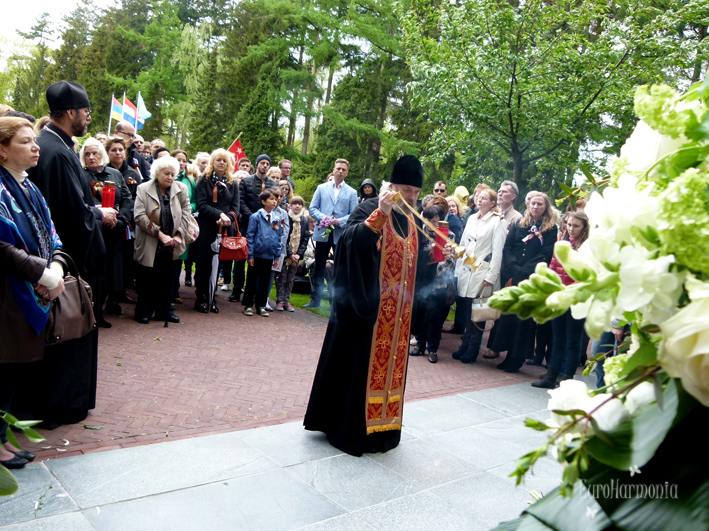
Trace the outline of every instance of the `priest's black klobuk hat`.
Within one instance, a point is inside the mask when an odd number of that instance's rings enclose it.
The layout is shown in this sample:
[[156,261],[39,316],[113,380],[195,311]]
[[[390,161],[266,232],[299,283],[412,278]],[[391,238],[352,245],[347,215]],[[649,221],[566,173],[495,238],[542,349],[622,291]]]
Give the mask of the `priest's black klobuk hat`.
[[412,155],[404,155],[396,161],[391,174],[390,182],[393,184],[400,184],[412,186],[417,188],[421,188],[423,184],[423,168],[418,158]]
[[90,102],[86,91],[83,86],[77,83],[63,80],[53,84],[46,90],[46,98],[49,105],[50,111],[60,111],[64,110],[90,108]]

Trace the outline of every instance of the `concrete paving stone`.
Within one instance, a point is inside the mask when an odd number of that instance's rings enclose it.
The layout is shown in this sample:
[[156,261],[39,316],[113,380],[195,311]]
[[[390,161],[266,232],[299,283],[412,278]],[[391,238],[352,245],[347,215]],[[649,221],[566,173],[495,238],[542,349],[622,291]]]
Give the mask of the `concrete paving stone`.
[[517,445],[526,452],[531,450],[543,444],[547,441],[550,432],[541,432],[525,426],[524,421],[525,415],[501,419],[476,426],[478,431],[491,437]]
[[379,531],[488,531],[491,527],[467,511],[454,507],[428,491],[424,491],[364,509],[352,514]]
[[32,463],[21,469],[12,471],[19,484],[18,491],[10,497],[0,497],[0,526],[20,522],[27,521],[77,510],[77,506],[67,493],[52,475],[44,463]]
[[84,508],[127,500],[164,492],[271,470],[278,467],[277,463],[231,434],[223,434],[162,443],[51,461],[47,465],[80,507]]
[[303,427],[302,422],[292,422],[284,424],[254,429],[236,433],[246,443],[259,450],[282,466],[288,466],[342,454],[342,452],[329,444],[325,435],[319,432],[306,431]]
[[314,489],[349,511],[353,511],[374,505],[419,491],[419,486],[365,456],[360,458],[344,454],[334,457],[300,464],[286,469],[292,474]]
[[2,528],[5,531],[96,531],[95,529],[82,513],[78,512],[71,512],[46,518],[42,518]]
[[492,468],[515,460],[527,452],[517,444],[495,438],[480,431],[476,426],[432,436],[425,440],[431,444],[463,460],[486,469]]
[[445,501],[456,510],[470,515],[486,524],[486,529],[490,529],[502,522],[516,518],[520,513],[528,507],[527,501],[533,501],[528,491],[515,488],[513,483],[505,479],[490,473],[485,472],[429,490],[429,492],[440,499]]
[[295,529],[343,514],[343,509],[283,470],[277,470],[253,475],[105,506],[98,512],[92,508],[83,512],[97,531],[171,531],[188,529],[218,531],[277,531]]
[[481,472],[483,468],[452,455],[444,449],[433,445],[426,439],[418,439],[400,443],[396,450],[381,454],[372,454],[367,456],[372,459],[425,489],[433,487],[471,475]]
[[[560,485],[563,471],[562,466],[553,457],[546,457],[538,460],[517,488],[525,492],[529,492],[535,490],[545,495]],[[515,478],[509,477],[515,468],[514,463],[508,463],[486,471],[489,473],[505,479],[513,484],[515,483]]]
[[403,426],[409,433],[419,437],[428,436],[506,417],[506,415],[482,404],[470,400],[459,395],[455,395],[411,403],[407,403],[404,407]]
[[545,390],[534,388],[528,383],[519,384],[476,391],[469,393],[464,393],[462,396],[470,399],[507,414],[508,415],[520,415],[529,412],[547,408],[549,397]]
[[300,528],[296,531],[376,531],[376,528],[370,526],[364,523],[363,521],[352,514],[346,514],[337,517]]

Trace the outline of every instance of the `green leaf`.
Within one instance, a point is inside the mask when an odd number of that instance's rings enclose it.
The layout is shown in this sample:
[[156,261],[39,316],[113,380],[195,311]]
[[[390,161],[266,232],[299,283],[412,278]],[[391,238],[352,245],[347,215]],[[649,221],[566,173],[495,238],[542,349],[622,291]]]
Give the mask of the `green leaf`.
[[642,343],[638,350],[628,359],[620,374],[620,378],[629,374],[634,370],[640,367],[646,367],[657,360],[657,345],[654,343]]
[[548,425],[545,423],[532,418],[525,418],[524,422],[526,427],[534,429],[538,431],[544,431],[550,429]]
[[568,497],[561,496],[561,486],[554,490],[529,508],[527,512],[546,525],[555,530],[596,531],[607,529],[611,522],[601,507],[588,493],[582,483],[578,482],[573,487],[572,495]]
[[686,395],[685,391],[679,389],[676,380],[670,379],[664,391],[664,409],[660,408],[658,404],[654,403],[639,409],[634,416],[624,419],[616,428],[605,432],[605,436],[611,440],[610,444],[599,437],[594,436],[588,439],[586,448],[593,458],[609,466],[619,470],[627,470],[632,466],[644,466],[652,457],[673,425],[686,415],[696,403],[692,404],[684,398],[680,399],[680,394]]
[[24,434],[31,442],[37,443],[35,442],[40,442],[45,440],[45,438],[40,434],[34,430],[30,428],[26,428],[22,430]]
[[14,424],[14,426],[20,429],[30,428],[39,424],[43,421],[39,420],[28,420],[26,421],[19,421]]
[[84,425],[85,430],[86,429],[93,430],[100,430],[104,428],[105,426],[86,425]]
[[8,469],[0,465],[0,496],[9,496],[17,492],[18,488],[18,483],[16,479]]

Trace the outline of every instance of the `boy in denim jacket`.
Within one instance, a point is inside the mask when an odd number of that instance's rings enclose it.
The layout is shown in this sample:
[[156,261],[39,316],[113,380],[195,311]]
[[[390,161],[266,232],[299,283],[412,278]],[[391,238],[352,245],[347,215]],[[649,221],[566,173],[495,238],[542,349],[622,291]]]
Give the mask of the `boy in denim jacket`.
[[283,220],[273,212],[278,204],[278,198],[276,193],[270,189],[266,189],[258,196],[263,207],[250,217],[246,236],[249,254],[246,285],[244,293],[243,303],[246,307],[244,314],[251,317],[254,313],[253,306],[255,301],[258,315],[268,317],[268,313],[265,308],[268,298],[268,292],[272,268],[277,267],[281,253],[283,232]]

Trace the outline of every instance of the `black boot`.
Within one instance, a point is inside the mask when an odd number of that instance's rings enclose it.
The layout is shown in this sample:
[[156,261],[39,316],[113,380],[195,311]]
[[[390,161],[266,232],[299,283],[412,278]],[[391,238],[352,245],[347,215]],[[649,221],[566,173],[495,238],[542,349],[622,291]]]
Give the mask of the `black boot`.
[[556,377],[557,379],[557,374],[548,371],[541,380],[537,382],[533,382],[531,385],[536,388],[551,389],[555,389],[557,386]]

